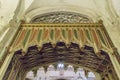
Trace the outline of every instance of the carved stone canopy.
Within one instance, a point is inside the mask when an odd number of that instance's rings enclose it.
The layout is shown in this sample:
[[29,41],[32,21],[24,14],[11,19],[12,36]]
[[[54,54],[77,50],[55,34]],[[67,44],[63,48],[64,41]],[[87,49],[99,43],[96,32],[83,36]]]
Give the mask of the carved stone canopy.
[[88,16],[80,14],[73,12],[57,11],[59,12],[54,12],[42,14],[35,17],[31,20],[31,23],[92,23],[93,22]]

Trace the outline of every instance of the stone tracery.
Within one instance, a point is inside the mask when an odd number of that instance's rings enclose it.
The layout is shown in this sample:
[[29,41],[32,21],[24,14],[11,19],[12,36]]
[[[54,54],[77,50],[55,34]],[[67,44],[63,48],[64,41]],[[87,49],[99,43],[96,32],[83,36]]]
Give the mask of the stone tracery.
[[42,16],[42,14],[33,18],[31,21],[31,23],[92,23],[93,21],[87,16],[81,14],[81,15],[77,13],[71,12],[57,11],[58,12],[54,12],[43,14]]

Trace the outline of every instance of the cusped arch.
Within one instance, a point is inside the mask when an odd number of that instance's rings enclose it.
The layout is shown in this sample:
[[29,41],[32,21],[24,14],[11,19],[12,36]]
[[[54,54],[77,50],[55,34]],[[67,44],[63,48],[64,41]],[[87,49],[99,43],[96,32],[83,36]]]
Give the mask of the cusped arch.
[[16,51],[14,56],[16,56],[23,66],[23,68],[27,71],[28,71],[35,67],[40,66],[45,66],[55,63],[62,61],[63,62],[66,64],[71,64],[75,66],[81,66],[89,69],[95,72],[101,73],[102,72],[106,70],[111,63],[109,57],[106,52],[105,52],[101,50],[100,53],[101,56],[96,55],[94,51],[94,48],[86,45],[81,49],[80,48],[78,44],[70,42],[72,43],[68,46],[63,42],[57,42],[55,46],[54,47],[51,43],[47,43],[43,44],[42,48],[40,49],[36,46],[38,45],[32,46],[30,46],[24,56],[22,50],[20,50]]

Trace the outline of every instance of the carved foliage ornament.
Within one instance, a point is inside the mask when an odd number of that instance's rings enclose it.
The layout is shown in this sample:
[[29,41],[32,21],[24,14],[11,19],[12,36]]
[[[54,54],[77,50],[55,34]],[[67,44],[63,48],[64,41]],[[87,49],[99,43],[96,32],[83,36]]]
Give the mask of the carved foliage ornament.
[[56,12],[46,13],[35,17],[30,21],[33,23],[92,23],[93,21],[89,18],[87,18],[89,17],[81,14],[80,14],[72,12],[68,12],[58,11],[60,12]]

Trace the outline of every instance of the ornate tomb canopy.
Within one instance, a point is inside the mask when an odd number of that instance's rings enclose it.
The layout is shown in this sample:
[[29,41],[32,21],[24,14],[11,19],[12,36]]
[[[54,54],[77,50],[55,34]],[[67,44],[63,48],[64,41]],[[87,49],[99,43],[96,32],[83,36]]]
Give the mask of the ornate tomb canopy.
[[[87,68],[91,70],[99,73],[103,73],[107,71],[110,71],[113,67],[109,58],[108,53],[113,53],[114,51],[113,49],[114,47],[102,23],[94,23],[89,17],[79,14],[75,13],[63,12],[50,12],[52,13],[48,13],[34,17],[31,21],[31,23],[22,23],[19,28],[17,33],[10,47],[9,51],[14,53],[13,60],[12,58],[10,69],[14,66],[13,72],[16,71],[17,67],[21,67],[22,72],[24,72],[28,71],[36,67],[42,66],[46,66],[60,61],[64,62],[66,64],[71,64],[75,66],[81,66]],[[10,79],[12,80],[12,76],[10,76]]]

